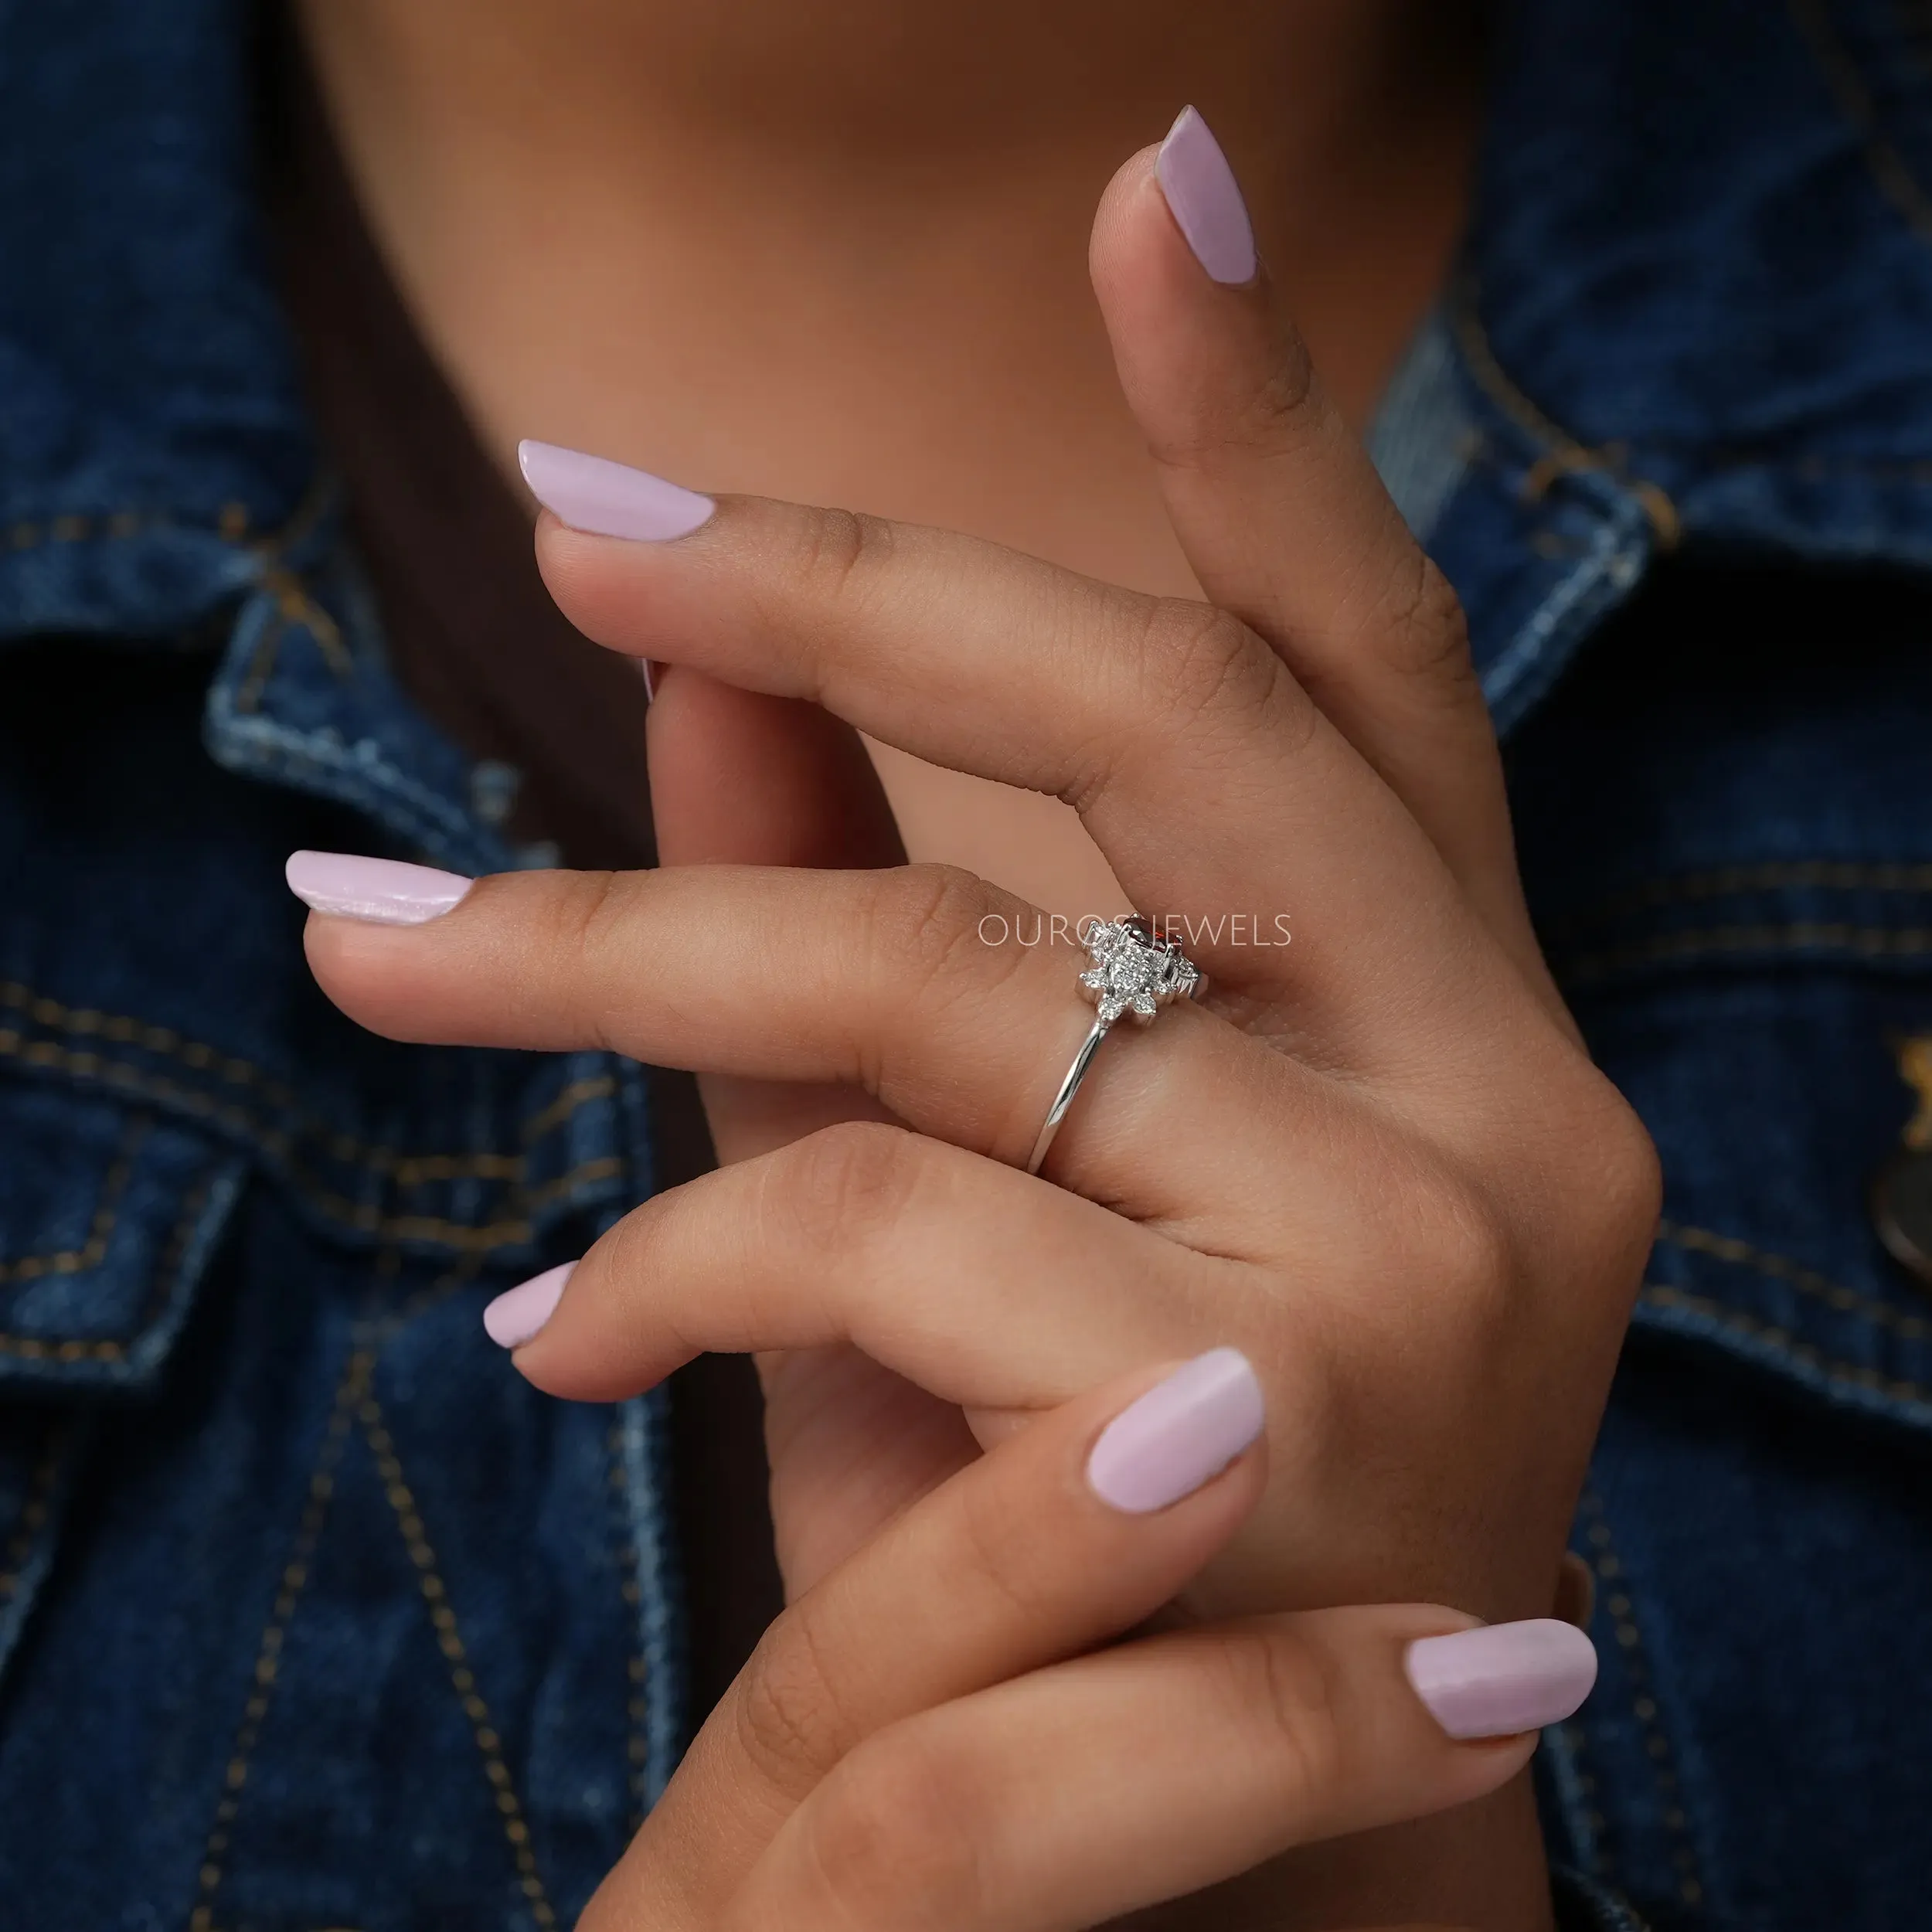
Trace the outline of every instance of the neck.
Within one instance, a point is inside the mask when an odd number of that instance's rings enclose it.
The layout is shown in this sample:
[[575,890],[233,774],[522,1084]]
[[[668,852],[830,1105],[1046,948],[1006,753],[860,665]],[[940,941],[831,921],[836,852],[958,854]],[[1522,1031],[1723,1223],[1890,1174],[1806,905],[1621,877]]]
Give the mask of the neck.
[[1191,100],[1209,117],[1244,180],[1260,243],[1344,406],[1362,414],[1437,281],[1458,226],[1472,88],[1434,0],[299,0],[307,43],[366,214],[409,303],[500,461],[523,433],[584,444],[709,482],[975,522],[970,504],[879,496],[896,420],[913,447],[942,435],[964,469],[992,423],[1050,422],[1053,447],[1083,433],[1089,453],[1118,440],[1111,368],[1084,277],[1086,227],[1111,170]]

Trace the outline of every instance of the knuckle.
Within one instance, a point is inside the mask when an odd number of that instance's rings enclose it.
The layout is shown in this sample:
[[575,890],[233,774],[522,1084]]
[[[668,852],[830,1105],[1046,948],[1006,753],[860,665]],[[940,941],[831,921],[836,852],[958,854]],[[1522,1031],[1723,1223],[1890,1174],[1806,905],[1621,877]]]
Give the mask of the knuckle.
[[1402,1210],[1366,1232],[1364,1263],[1368,1274],[1385,1290],[1397,1291],[1403,1306],[1418,1284],[1426,1284],[1426,1307],[1440,1318],[1434,1325],[1439,1341],[1449,1335],[1479,1354],[1488,1348],[1495,1328],[1508,1321],[1520,1289],[1520,1240],[1509,1207],[1448,1158],[1430,1148],[1408,1148],[1394,1177]]
[[1597,1076],[1597,1104],[1580,1124],[1576,1141],[1580,1158],[1570,1189],[1571,1219],[1581,1241],[1627,1275],[1639,1267],[1655,1236],[1662,1203],[1662,1173],[1655,1143],[1634,1110],[1607,1081]]
[[1018,903],[962,867],[924,862],[903,866],[880,875],[872,906],[868,958],[886,969],[896,993],[929,1019],[935,998],[941,1004],[981,984],[992,960],[1010,949],[986,945],[983,923],[990,914],[1012,919]]
[[956,1575],[975,1577],[1003,1607],[1012,1624],[1019,1629],[1037,1629],[1062,1612],[1061,1590],[1056,1585],[1057,1557],[1064,1562],[1065,1531],[1049,1512],[1015,1512],[1011,1498],[992,1485],[968,1485],[957,1492]]
[[1277,342],[1261,379],[1240,396],[1236,427],[1245,439],[1268,450],[1302,434],[1317,389],[1313,360],[1298,332],[1287,331]]
[[1264,367],[1253,380],[1221,392],[1188,418],[1154,437],[1151,453],[1164,466],[1177,469],[1207,469],[1226,461],[1230,451],[1245,449],[1273,455],[1297,446],[1308,433],[1317,385],[1312,360],[1298,334],[1290,328],[1277,341]]
[[[573,967],[583,968],[586,984],[594,987],[603,984],[602,965],[611,959],[628,959],[635,951],[638,876],[613,871],[577,874],[553,903],[547,935],[566,975]],[[594,1011],[587,1015],[597,1029],[597,1043],[608,1049],[617,1046],[616,1015]]]
[[886,519],[842,508],[799,508],[784,577],[793,594],[802,589],[813,601],[846,605],[863,597],[893,556],[896,542],[894,526]]
[[1403,563],[1385,574],[1376,598],[1372,622],[1388,659],[1399,670],[1462,696],[1480,689],[1470,650],[1467,620],[1459,597],[1440,568],[1420,547],[1411,544],[1404,550]]
[[1338,1661],[1322,1646],[1301,1640],[1279,1626],[1260,1622],[1217,1638],[1223,1679],[1220,1692],[1238,1719],[1259,1724],[1258,1743],[1270,1767],[1270,1781],[1290,1816],[1318,1813],[1331,1801],[1348,1770],[1349,1756],[1342,1673]]
[[913,1724],[879,1733],[842,1761],[820,1790],[808,1814],[807,1855],[815,1886],[839,1909],[838,1922],[865,1927],[974,1924],[983,1920],[982,1821],[989,1811],[990,1796],[984,1778],[964,1755],[927,1734],[930,1727]]
[[851,1730],[832,1675],[825,1667],[811,1611],[803,1602],[795,1606],[762,1638],[740,1675],[734,1703],[734,1733],[738,1746],[755,1774],[781,1793],[796,1798],[816,1783],[850,1746]]
[[1157,686],[1158,726],[1165,738],[1171,735],[1176,719],[1196,723],[1219,714],[1251,719],[1290,682],[1279,658],[1248,626],[1226,611],[1179,599],[1162,599],[1149,611],[1145,662]]
[[902,1216],[923,1181],[925,1158],[920,1138],[905,1129],[882,1122],[854,1121],[821,1128],[791,1145],[779,1168],[784,1236],[794,1244],[802,1240],[815,1254],[849,1256],[857,1244]]

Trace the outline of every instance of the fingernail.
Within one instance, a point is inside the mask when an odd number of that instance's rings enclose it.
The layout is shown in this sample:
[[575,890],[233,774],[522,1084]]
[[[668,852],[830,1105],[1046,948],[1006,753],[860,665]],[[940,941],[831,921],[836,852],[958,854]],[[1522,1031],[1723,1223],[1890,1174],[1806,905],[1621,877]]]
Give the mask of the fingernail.
[[1219,143],[1197,111],[1189,105],[1177,118],[1158,151],[1154,172],[1177,224],[1204,270],[1218,283],[1240,285],[1253,279],[1258,264],[1250,220],[1233,171]]
[[655,668],[652,661],[647,658],[640,658],[638,662],[646,695],[647,704],[655,702],[656,685]]
[[1533,1730],[1567,1718],[1580,1706],[1596,1680],[1597,1655],[1588,1637],[1570,1624],[1546,1617],[1484,1627],[1416,1641],[1409,1646],[1403,1662],[1405,1672],[1417,1694],[1449,1736],[1461,1740],[1499,1736]]
[[713,499],[631,466],[546,443],[526,440],[519,444],[519,465],[529,487],[540,502],[573,528],[585,532],[634,540],[666,541],[687,535],[708,520],[716,508]]
[[483,1320],[487,1333],[501,1347],[512,1350],[532,1340],[551,1318],[577,1264],[574,1260],[553,1268],[498,1295],[484,1308]]
[[315,910],[325,914],[385,924],[412,925],[427,922],[451,910],[468,893],[474,882],[468,878],[423,866],[370,857],[304,850],[293,853],[285,864],[285,879],[292,892]]
[[1094,1446],[1086,1468],[1088,1484],[1104,1502],[1130,1514],[1161,1510],[1196,1491],[1224,1468],[1262,1434],[1264,1403],[1258,1379],[1245,1356],[1233,1348],[1218,1348],[1192,1359],[1142,1395],[1107,1425]]

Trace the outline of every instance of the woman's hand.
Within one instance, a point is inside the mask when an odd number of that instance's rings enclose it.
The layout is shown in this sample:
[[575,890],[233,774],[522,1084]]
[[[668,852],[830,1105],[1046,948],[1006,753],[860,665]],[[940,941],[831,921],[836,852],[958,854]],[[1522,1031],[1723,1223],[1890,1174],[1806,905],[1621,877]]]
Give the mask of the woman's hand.
[[[1189,252],[1143,155],[1112,185],[1095,231],[1094,273],[1122,373],[1206,602],[1145,597],[948,532],[740,496],[673,541],[625,541],[544,522],[539,548],[559,601],[590,635],[664,665],[649,747],[664,871],[621,878],[529,873],[488,879],[413,930],[330,917],[311,921],[309,956],[328,992],[364,1024],[397,1037],[560,1049],[599,1046],[702,1073],[726,1169],[646,1203],[593,1248],[518,1366],[558,1394],[604,1399],[647,1386],[700,1349],[784,1351],[767,1376],[782,1553],[793,1594],[809,1587],[893,1513],[962,1466],[1009,1417],[1043,1410],[1128,1365],[1231,1338],[1260,1368],[1278,1428],[1268,1493],[1185,1594],[1197,1617],[1425,1596],[1498,1618],[1543,1611],[1655,1213],[1655,1161],[1634,1117],[1590,1064],[1539,962],[1517,886],[1498,759],[1451,597],[1329,407],[1267,284],[1219,285]],[[991,884],[942,869],[905,866],[852,725],[929,760],[1069,799],[1140,909],[1176,919],[1213,995],[1107,1040],[1039,1181],[1019,1171],[1089,1019],[1070,944],[1022,945],[1036,917]],[[607,466],[548,486],[580,522],[636,529],[665,487]],[[532,1330],[556,1282],[508,1312]]]
[[1096,1648],[1168,1600],[1255,1505],[1265,1485],[1260,1389],[1237,1352],[1220,1349],[1168,1370],[1140,1370],[1051,1412],[928,1495],[801,1597],[771,1630],[700,1734],[666,1794],[580,1921],[583,1932],[1021,1932],[1094,1924],[1240,1871],[1290,1845],[1468,1801],[1511,1777],[1534,1746],[1530,1727],[1568,1713],[1595,1669],[1588,1640],[1561,1624],[1481,1627],[1452,1611],[1403,1605],[1270,1616]]

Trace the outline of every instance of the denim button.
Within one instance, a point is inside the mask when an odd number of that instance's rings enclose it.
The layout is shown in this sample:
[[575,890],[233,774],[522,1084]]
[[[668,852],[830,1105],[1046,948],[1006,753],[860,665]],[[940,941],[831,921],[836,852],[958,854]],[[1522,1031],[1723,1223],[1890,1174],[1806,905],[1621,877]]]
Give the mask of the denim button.
[[1922,1284],[1932,1287],[1932,1036],[1920,1035],[1896,1043],[1899,1075],[1917,1095],[1917,1107],[1902,1131],[1900,1148],[1874,1179],[1871,1208],[1876,1229],[1886,1250]]
[[1922,1284],[1932,1288],[1932,1150],[1908,1146],[1902,1149],[1879,1171],[1872,1190],[1872,1215],[1877,1233],[1886,1250]]

